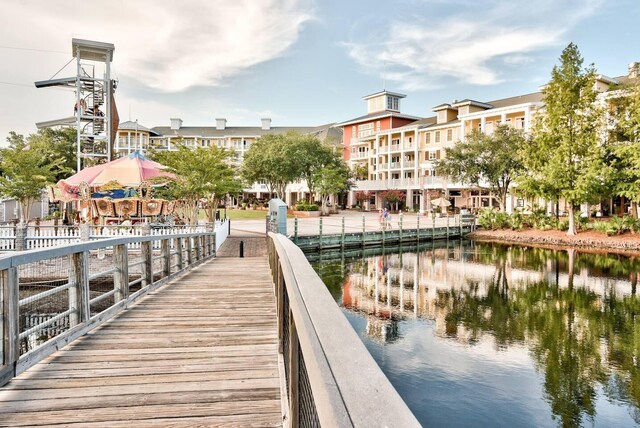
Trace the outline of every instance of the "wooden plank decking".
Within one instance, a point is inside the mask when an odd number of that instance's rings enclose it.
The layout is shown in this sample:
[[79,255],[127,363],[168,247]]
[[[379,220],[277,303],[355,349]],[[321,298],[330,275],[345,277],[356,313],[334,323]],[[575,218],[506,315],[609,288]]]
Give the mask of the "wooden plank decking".
[[145,298],[119,316],[38,364],[0,389],[0,426],[72,425],[117,427],[122,426],[280,426],[282,422],[274,294],[266,257],[248,258],[218,258],[208,262]]

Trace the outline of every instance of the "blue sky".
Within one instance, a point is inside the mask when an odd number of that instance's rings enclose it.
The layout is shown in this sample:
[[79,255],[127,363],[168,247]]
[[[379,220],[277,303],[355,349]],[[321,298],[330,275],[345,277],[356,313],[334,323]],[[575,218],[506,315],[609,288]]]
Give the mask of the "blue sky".
[[[532,92],[545,82],[562,49],[573,40],[579,47],[587,63],[594,62],[599,72],[611,76],[626,74],[628,62],[640,61],[640,4],[635,0],[536,0],[486,1],[459,0],[339,1],[332,0],[128,1],[91,1],[59,0],[55,2],[0,0],[0,141],[12,130],[27,134],[35,131],[35,122],[70,116],[74,101],[73,92],[33,88],[33,81],[47,79],[70,60],[71,37],[115,43],[113,70],[120,83],[116,97],[122,120],[137,119],[144,126],[169,125],[170,117],[182,118],[185,126],[214,125],[216,117],[228,118],[228,125],[258,125],[261,117],[272,117],[272,126],[313,125],[342,121],[367,113],[361,97],[382,89],[384,80],[387,89],[408,94],[401,109],[408,114],[429,117],[433,106],[456,99],[471,98],[485,101]],[[71,65],[58,76],[73,75]]]

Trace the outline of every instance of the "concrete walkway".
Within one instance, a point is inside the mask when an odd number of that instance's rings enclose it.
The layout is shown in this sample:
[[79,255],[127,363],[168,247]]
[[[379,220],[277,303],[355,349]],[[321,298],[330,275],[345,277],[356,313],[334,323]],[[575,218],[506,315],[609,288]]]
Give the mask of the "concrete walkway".
[[[363,231],[363,218],[365,231],[370,232],[381,230],[377,212],[362,212],[347,210],[329,216],[312,218],[298,218],[298,236],[318,235],[320,230],[320,221],[322,221],[323,234],[339,234],[342,230],[342,222],[344,217],[345,233],[359,233]],[[406,213],[402,214],[392,214],[391,229],[399,229],[401,219],[403,229],[416,229],[419,223],[420,228],[442,227],[458,225],[458,217],[440,218],[433,219],[432,217],[413,213]],[[231,220],[231,236],[253,237],[264,236],[266,232],[266,220]],[[287,221],[287,235],[293,235],[295,230],[295,219],[290,217]]]

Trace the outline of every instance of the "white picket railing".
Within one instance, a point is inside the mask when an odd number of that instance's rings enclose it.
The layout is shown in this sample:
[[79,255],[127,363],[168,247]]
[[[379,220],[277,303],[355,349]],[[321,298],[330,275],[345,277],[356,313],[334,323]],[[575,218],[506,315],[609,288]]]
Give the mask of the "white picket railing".
[[[204,233],[211,230],[211,225],[199,225],[195,226],[183,225],[160,227],[153,227],[138,225],[127,226],[116,225],[90,226],[84,240],[79,226],[29,226],[26,231],[25,244],[24,248],[28,250],[48,248],[91,240],[105,239],[119,237],[133,237],[149,235],[154,236],[161,236],[179,233]],[[0,226],[0,251],[16,251],[16,226]],[[213,230],[216,234],[216,250],[223,244],[229,234],[228,220],[214,222]],[[132,244],[133,248],[139,248],[140,244]],[[160,245],[158,240],[154,245]]]

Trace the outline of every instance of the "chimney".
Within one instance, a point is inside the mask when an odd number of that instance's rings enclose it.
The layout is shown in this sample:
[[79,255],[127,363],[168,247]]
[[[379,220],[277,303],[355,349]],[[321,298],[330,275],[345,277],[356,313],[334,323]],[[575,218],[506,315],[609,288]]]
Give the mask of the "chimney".
[[178,118],[172,118],[170,119],[171,123],[171,130],[178,130],[181,128],[182,124],[182,120]]
[[640,74],[640,62],[633,62],[629,64],[628,69],[628,77],[633,79],[637,78]]
[[271,128],[271,119],[269,118],[262,118],[261,121],[262,126],[262,130],[270,130]]
[[219,130],[225,130],[226,126],[226,119],[224,118],[217,118],[216,121],[216,129]]

